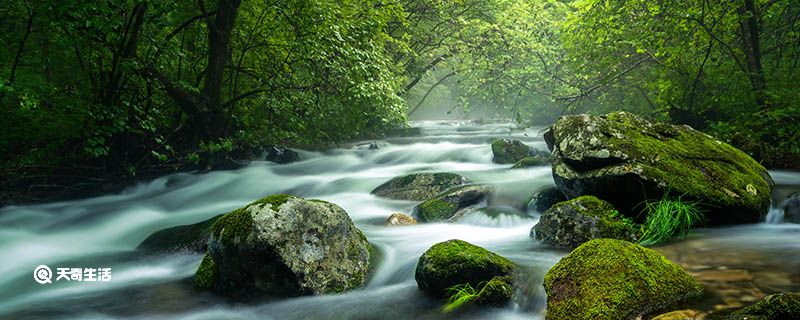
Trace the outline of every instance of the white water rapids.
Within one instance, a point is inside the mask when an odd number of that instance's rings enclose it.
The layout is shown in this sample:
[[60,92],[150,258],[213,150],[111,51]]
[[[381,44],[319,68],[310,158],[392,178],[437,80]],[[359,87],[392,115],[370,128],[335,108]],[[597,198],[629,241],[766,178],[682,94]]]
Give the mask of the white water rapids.
[[[441,302],[424,296],[415,285],[414,270],[418,257],[433,244],[450,239],[462,239],[508,257],[526,270],[529,280],[517,289],[518,304],[509,304],[506,308],[477,310],[454,316],[460,318],[543,319],[545,296],[541,284],[543,273],[567,253],[546,248],[528,236],[540,213],[525,210],[525,203],[532,193],[553,183],[549,166],[509,170],[510,165],[493,164],[489,143],[496,138],[515,138],[539,149],[545,149],[539,129],[518,129],[506,124],[471,126],[453,122],[420,122],[422,136],[380,140],[378,151],[356,144],[324,152],[301,152],[302,161],[283,165],[261,161],[238,170],[194,174],[184,173],[167,176],[130,188],[122,193],[81,200],[26,206],[10,206],[0,210],[0,319],[141,319],[160,318],[193,319],[391,319],[450,318],[440,312]],[[238,304],[194,289],[191,280],[202,255],[184,254],[154,256],[141,254],[134,249],[148,235],[168,227],[199,222],[273,193],[287,193],[329,201],[342,206],[380,253],[377,269],[365,288],[338,295],[292,298],[253,304]],[[497,210],[471,212],[457,223],[437,223],[395,227],[384,226],[385,219],[393,212],[410,213],[416,202],[383,199],[368,194],[373,188],[396,176],[412,172],[457,172],[475,182],[492,184],[498,190],[488,205]],[[736,232],[699,231],[692,237],[734,241],[733,248],[764,245],[763,241],[750,241],[745,235],[752,235],[769,243],[779,243],[798,253],[798,225],[761,224],[735,227]],[[37,265],[47,265],[55,271],[57,267],[112,268],[112,279],[107,282],[58,282],[39,284],[31,277]],[[800,184],[800,174],[793,172],[773,172],[777,183],[797,189]],[[771,213],[770,222],[780,222]]]

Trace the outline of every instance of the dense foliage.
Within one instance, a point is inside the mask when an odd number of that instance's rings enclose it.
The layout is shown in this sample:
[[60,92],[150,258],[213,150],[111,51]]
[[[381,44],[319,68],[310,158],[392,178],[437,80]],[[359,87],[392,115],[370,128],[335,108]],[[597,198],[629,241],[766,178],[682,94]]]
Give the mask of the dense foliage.
[[798,63],[800,59],[800,3],[788,0],[683,1],[561,0],[313,0],[151,1],[139,0],[75,2],[11,0],[0,3],[0,126],[0,147],[5,177],[33,168],[91,167],[103,172],[126,172],[131,175],[149,166],[202,161],[210,155],[253,151],[267,145],[310,145],[378,135],[390,128],[404,126],[407,115],[440,116],[458,111],[488,117],[507,116],[521,122],[548,123],[560,114],[625,109],[711,131],[774,165],[785,165],[775,153],[800,154]]

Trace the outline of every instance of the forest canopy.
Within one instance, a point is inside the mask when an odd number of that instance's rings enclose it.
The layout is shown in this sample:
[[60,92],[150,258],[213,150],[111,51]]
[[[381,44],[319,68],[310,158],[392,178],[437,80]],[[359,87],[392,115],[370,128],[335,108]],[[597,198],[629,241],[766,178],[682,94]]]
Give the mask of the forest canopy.
[[39,1],[11,0],[0,3],[0,117],[3,176],[56,172],[65,168],[89,167],[96,172],[120,172],[127,176],[166,164],[203,162],[220,154],[251,152],[270,145],[309,146],[380,136],[388,130],[405,126],[409,117],[435,109],[443,112],[485,110],[485,117],[506,117],[523,124],[547,125],[562,114],[627,110],[660,120],[689,125],[731,142],[771,167],[791,167],[800,152],[800,71],[800,2],[788,0],[679,1],[565,0],[312,0]]

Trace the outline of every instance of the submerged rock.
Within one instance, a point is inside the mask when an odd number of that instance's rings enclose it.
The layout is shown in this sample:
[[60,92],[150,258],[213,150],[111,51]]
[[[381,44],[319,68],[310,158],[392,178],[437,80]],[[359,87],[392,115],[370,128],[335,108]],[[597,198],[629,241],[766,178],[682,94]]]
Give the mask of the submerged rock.
[[415,278],[419,289],[435,297],[445,297],[450,294],[449,289],[455,286],[468,284],[479,291],[475,303],[482,304],[500,305],[508,302],[513,292],[511,283],[515,265],[509,260],[485,249],[460,240],[449,240],[434,245],[421,256],[416,267]]
[[271,146],[264,149],[265,160],[273,162],[280,164],[284,164],[294,162],[300,160],[300,157],[298,153],[294,151],[284,147],[276,146]]
[[529,203],[528,207],[542,213],[557,203],[562,202],[568,200],[559,189],[555,187],[548,187],[533,194],[533,195]]
[[387,218],[386,225],[412,225],[417,224],[417,221],[412,217],[402,213],[393,213]]
[[702,287],[692,276],[657,252],[629,242],[611,239],[596,239],[585,243],[563,258],[547,272],[544,281],[545,290],[547,294],[547,320],[573,319],[578,320],[607,320],[634,319],[674,303],[698,296],[702,293]]
[[527,157],[531,156],[531,148],[518,140],[506,139],[497,139],[492,142],[491,147],[493,155],[493,162],[504,164],[511,164],[519,161]]
[[484,202],[488,197],[492,191],[491,187],[483,185],[466,185],[452,188],[444,192],[433,198],[423,202],[414,208],[413,216],[420,222],[431,222],[451,220],[457,218],[474,206]]
[[548,147],[553,151],[553,175],[557,186],[567,197],[572,198],[584,195],[593,195],[611,202],[616,208],[626,212],[636,212],[645,199],[659,199],[668,192],[685,200],[699,202],[706,210],[707,222],[712,225],[758,222],[764,217],[770,204],[771,189],[774,184],[766,169],[742,151],[689,127],[652,122],[626,112],[615,112],[603,116],[575,115],[562,117],[544,134]]
[[800,293],[781,293],[768,296],[754,304],[736,311],[727,316],[724,320],[777,320],[800,319]]
[[211,229],[208,247],[208,255],[201,264],[195,276],[195,282],[202,288],[208,288],[222,294],[239,298],[250,298],[262,295],[289,296],[343,292],[362,286],[366,281],[374,253],[366,238],[353,224],[346,212],[338,205],[318,200],[308,200],[288,195],[271,195],[225,215],[215,222]]
[[795,223],[800,224],[800,193],[794,193],[787,198],[784,203],[784,222]]
[[582,196],[571,200],[559,203],[544,212],[538,222],[531,230],[531,236],[547,244],[563,248],[575,248],[587,241],[598,238],[608,238],[624,240],[632,242],[636,241],[636,226],[630,221],[624,219],[610,203],[592,196]]
[[372,190],[370,194],[392,199],[421,201],[429,199],[450,188],[468,183],[468,179],[460,175],[453,173],[415,173],[393,178]]
[[219,215],[195,224],[177,226],[158,231],[147,237],[142,243],[137,246],[137,250],[140,250],[151,253],[171,253],[181,251],[186,251],[198,253],[202,253],[206,251],[210,229],[216,220],[223,215]]

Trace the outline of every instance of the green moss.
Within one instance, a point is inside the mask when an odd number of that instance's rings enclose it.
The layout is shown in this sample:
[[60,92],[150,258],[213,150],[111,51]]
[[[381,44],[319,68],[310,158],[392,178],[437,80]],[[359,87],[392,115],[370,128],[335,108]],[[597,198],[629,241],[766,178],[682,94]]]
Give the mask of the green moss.
[[492,142],[491,147],[494,156],[492,160],[496,163],[513,163],[519,161],[524,158],[529,156],[531,151],[530,147],[517,140],[501,139],[497,139]]
[[251,214],[248,210],[249,207],[257,205],[259,206],[270,205],[273,210],[279,210],[277,208],[292,198],[297,198],[296,196],[281,194],[274,194],[253,202],[243,207],[226,214],[218,219],[211,228],[211,234],[219,239],[226,244],[232,244],[239,240],[244,239],[252,232],[253,222],[253,218]]
[[631,319],[685,299],[700,295],[702,291],[700,284],[677,265],[669,261],[662,255],[654,251],[629,242],[610,239],[596,239],[585,243],[566,256],[547,272],[544,282],[548,297],[546,319],[604,320]]
[[504,276],[502,277],[494,277],[481,288],[476,299],[475,300],[476,304],[483,305],[489,305],[500,306],[506,304],[512,298],[513,292],[513,288],[511,284],[511,276]]
[[447,289],[460,284],[468,284],[477,289],[482,282],[488,281],[497,276],[509,276],[515,268],[514,263],[503,257],[485,249],[460,240],[448,240],[434,245],[423,254],[418,263],[416,274],[416,279],[422,290],[437,296],[443,296],[447,293]]
[[600,219],[601,223],[597,224],[600,230],[600,235],[607,238],[620,239],[630,239],[632,234],[636,234],[637,225],[630,219],[622,215],[609,203],[593,196],[582,196],[554,205],[558,206],[562,204],[579,203],[576,207],[581,208],[580,213],[584,215]]
[[210,255],[206,253],[202,261],[195,274],[194,279],[195,284],[197,288],[204,289],[211,289],[213,286],[217,276],[217,270],[216,265],[214,261]]
[[607,143],[617,149],[622,150],[632,158],[647,163],[659,164],[644,166],[643,175],[657,181],[662,181],[675,193],[693,199],[709,199],[714,201],[711,206],[743,206],[752,211],[765,211],[769,204],[771,189],[769,176],[765,168],[743,152],[723,142],[717,140],[701,132],[663,124],[650,124],[642,119],[629,113],[617,112],[604,116],[611,122],[606,122],[602,132],[620,132],[622,136],[611,136],[607,138]]
[[769,296],[750,306],[741,309],[732,313],[725,318],[727,320],[772,320],[795,319],[800,319],[800,293],[782,293]]
[[536,157],[532,157],[528,156],[516,162],[511,168],[513,169],[529,167],[547,165],[549,164],[548,160],[546,159]]
[[454,211],[457,210],[457,205],[443,201],[438,198],[433,198],[422,203],[417,207],[417,211],[416,213],[419,219],[423,222],[435,221],[440,220],[445,220],[451,217]]

